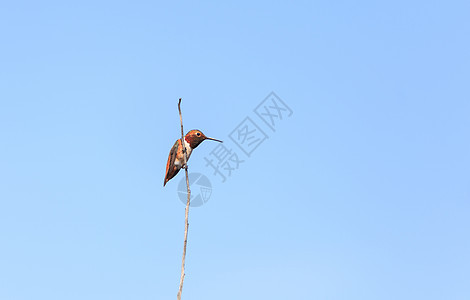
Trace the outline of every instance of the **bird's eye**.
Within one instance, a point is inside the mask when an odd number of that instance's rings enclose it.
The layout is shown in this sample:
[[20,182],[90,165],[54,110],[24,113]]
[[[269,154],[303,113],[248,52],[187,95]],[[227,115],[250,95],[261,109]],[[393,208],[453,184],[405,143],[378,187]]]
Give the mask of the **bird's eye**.
[[196,135],[199,136],[202,134],[199,132],[197,132]]

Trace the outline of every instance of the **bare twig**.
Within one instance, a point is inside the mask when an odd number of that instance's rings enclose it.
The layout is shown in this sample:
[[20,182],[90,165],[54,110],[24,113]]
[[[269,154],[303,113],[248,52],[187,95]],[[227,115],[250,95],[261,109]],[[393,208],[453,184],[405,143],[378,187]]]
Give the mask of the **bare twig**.
[[187,160],[188,160],[187,155],[185,144],[182,117],[180,105],[181,103],[181,97],[178,103],[178,107],[181,125],[181,140],[183,152],[185,173],[186,174],[187,194],[187,202],[185,212],[185,225],[184,240],[184,244],[182,260],[181,273],[179,289],[177,296],[177,299],[180,300],[181,298],[182,291],[185,274],[185,262],[187,242],[188,230],[189,224],[188,220],[190,201],[190,195],[191,191],[190,191],[188,171]]

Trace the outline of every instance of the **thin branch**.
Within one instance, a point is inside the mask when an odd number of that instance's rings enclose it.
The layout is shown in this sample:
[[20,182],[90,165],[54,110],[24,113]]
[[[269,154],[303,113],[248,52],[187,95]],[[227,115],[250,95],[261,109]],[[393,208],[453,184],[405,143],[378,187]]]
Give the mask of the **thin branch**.
[[179,289],[177,296],[177,300],[181,300],[181,296],[185,274],[185,262],[187,242],[188,230],[189,225],[188,218],[189,214],[190,198],[190,192],[191,194],[189,183],[188,169],[187,162],[188,160],[187,155],[184,138],[183,124],[181,110],[180,106],[181,102],[181,97],[178,103],[178,107],[181,126],[181,140],[183,152],[185,173],[186,174],[187,194],[187,202],[185,212],[185,225],[184,240],[184,244],[182,260],[181,273]]

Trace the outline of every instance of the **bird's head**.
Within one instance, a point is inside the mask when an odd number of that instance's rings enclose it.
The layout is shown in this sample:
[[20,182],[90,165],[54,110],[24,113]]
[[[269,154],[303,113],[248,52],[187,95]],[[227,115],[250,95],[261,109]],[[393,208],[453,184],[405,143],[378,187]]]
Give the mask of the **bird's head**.
[[211,140],[219,142],[223,142],[223,141],[212,138],[206,136],[199,130],[193,129],[195,130],[190,130],[185,136],[185,140],[189,143],[191,148],[194,149],[201,143],[205,140]]

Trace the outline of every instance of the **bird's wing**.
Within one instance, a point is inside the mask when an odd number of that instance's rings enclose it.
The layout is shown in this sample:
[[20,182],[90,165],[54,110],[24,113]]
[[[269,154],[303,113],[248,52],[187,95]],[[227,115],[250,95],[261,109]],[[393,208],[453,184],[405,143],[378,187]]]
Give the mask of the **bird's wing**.
[[[171,173],[173,172],[173,168],[175,160],[177,155],[178,145],[178,144],[182,142],[178,139],[173,146],[170,151],[166,167],[165,177],[164,182],[164,187],[166,183],[166,182],[172,178],[173,177]],[[169,167],[172,166],[171,168]]]

